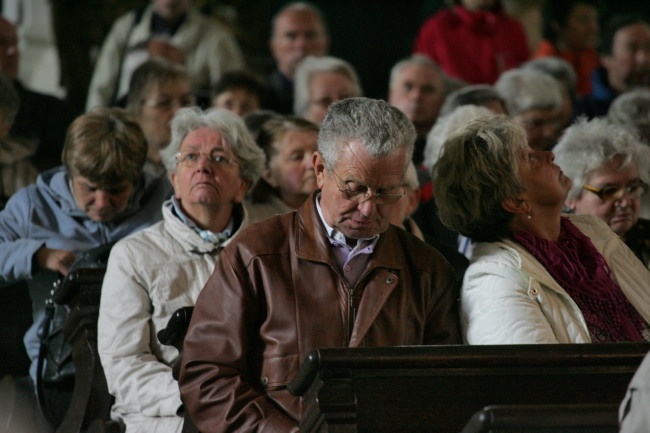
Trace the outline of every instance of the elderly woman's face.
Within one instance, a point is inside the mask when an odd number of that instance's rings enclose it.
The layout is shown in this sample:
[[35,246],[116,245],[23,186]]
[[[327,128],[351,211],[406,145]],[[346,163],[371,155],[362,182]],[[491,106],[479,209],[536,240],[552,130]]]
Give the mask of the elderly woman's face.
[[190,132],[181,143],[176,170],[170,175],[175,195],[191,218],[200,207],[212,207],[231,206],[242,201],[250,183],[240,177],[240,170],[230,145],[222,134],[210,128],[204,127]]
[[531,207],[531,212],[533,215],[541,209],[561,209],[572,184],[571,180],[564,174],[558,165],[554,164],[554,157],[551,151],[538,151],[529,147],[522,155],[519,162],[519,176],[525,190],[519,198],[528,201]]
[[298,205],[306,199],[317,187],[313,164],[313,154],[317,149],[318,134],[314,131],[303,131],[289,130],[284,133],[280,140],[273,143],[275,154],[269,163],[269,168],[263,175],[264,179],[272,186],[278,189],[281,197],[285,203],[292,205]]
[[[629,193],[615,194],[620,196],[602,200],[596,193],[583,188],[578,198],[568,200],[566,205],[577,214],[589,214],[597,216],[608,224],[613,231],[620,235],[624,235],[638,221],[640,206],[640,197],[631,197]],[[614,158],[593,173],[588,179],[588,185],[597,188],[616,186],[623,188],[634,184],[640,180],[637,166],[633,162],[621,169],[621,158]]]

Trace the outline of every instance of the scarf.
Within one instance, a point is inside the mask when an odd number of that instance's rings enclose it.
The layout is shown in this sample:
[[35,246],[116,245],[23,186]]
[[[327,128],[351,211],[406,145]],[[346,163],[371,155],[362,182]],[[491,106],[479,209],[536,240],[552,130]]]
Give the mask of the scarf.
[[605,343],[624,341],[644,341],[642,331],[648,326],[643,319],[630,303],[611,275],[611,271],[603,256],[598,252],[589,238],[567,219],[563,217],[561,221],[561,232],[557,242],[542,239],[526,231],[521,231],[513,235],[513,240],[519,243],[535,257],[576,303],[584,317],[593,341]]

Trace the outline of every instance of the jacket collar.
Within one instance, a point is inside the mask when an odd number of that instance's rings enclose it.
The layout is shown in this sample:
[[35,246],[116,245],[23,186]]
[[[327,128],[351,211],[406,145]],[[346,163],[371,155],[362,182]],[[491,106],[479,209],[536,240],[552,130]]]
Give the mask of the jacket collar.
[[[302,207],[298,209],[298,223],[296,227],[296,254],[302,259],[325,263],[336,268],[337,264],[326,230],[318,214],[315,201],[320,194],[320,190],[316,190],[305,202]],[[381,233],[369,262],[369,269],[379,268],[398,269],[403,267],[405,263],[404,257],[398,253],[401,249],[398,236],[396,231],[401,229],[390,226],[385,232]]]

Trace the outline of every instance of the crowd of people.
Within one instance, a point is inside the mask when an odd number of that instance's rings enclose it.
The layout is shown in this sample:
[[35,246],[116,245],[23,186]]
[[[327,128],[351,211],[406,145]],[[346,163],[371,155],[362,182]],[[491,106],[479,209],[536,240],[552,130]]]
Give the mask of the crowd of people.
[[[77,256],[94,247],[111,244],[99,309],[97,345],[109,391],[115,398],[111,413],[129,432],[181,432],[186,412],[201,432],[262,431],[297,432],[304,407],[286,390],[306,355],[314,348],[456,344],[608,343],[650,340],[650,107],[650,22],[635,14],[600,18],[595,0],[548,1],[542,42],[531,50],[523,26],[496,0],[462,0],[442,8],[422,24],[410,52],[390,69],[384,100],[363,97],[363,74],[349,60],[332,56],[326,16],[313,4],[301,1],[284,4],[272,18],[269,48],[276,67],[265,77],[245,67],[244,54],[232,30],[199,12],[190,0],[153,0],[117,19],[99,50],[84,113],[76,113],[62,100],[27,89],[18,78],[17,26],[0,16],[0,286],[28,290],[34,318],[24,340],[31,367],[9,387],[1,381],[0,394],[19,391],[56,403],[58,418],[23,417],[21,426],[37,433],[53,431],[69,406],[71,388],[38,388],[45,302],[55,279],[67,275]],[[194,306],[177,383],[171,372],[178,353],[155,337],[179,307]],[[641,407],[633,394],[626,407]]]

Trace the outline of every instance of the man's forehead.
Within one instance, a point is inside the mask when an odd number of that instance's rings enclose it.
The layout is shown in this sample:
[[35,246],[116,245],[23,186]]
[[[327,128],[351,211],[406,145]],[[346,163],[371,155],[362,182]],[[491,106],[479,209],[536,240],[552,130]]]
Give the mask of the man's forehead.
[[297,27],[298,28],[309,27],[310,30],[322,31],[323,27],[321,20],[315,12],[309,9],[303,8],[291,8],[281,13],[278,17],[275,24],[274,32],[284,32],[292,30]]

